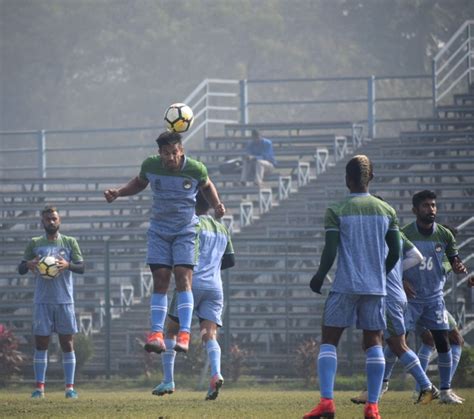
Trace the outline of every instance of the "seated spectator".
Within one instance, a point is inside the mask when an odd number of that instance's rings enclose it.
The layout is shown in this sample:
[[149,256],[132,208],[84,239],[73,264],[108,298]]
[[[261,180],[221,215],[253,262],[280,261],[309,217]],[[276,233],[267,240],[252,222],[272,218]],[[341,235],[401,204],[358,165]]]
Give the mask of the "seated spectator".
[[253,182],[256,186],[261,186],[265,175],[272,173],[276,163],[274,156],[272,142],[268,139],[261,136],[258,131],[254,129],[252,132],[252,140],[247,145],[245,149],[246,154],[243,159],[243,163],[241,179],[242,184],[246,185],[246,182]]

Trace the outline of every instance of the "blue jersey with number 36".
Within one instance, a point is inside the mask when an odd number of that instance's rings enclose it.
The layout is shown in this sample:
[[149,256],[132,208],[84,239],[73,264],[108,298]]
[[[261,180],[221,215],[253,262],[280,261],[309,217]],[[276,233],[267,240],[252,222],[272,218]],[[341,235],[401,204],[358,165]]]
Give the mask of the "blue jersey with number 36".
[[409,269],[404,272],[404,277],[413,287],[416,294],[415,301],[424,302],[431,301],[443,296],[443,290],[446,280],[445,271],[443,267],[444,256],[450,257],[457,256],[458,252],[455,239],[451,232],[446,228],[441,225],[434,223],[432,235],[426,236],[420,233],[415,222],[403,227],[402,231],[411,242],[416,246],[423,256],[423,261],[418,265]]

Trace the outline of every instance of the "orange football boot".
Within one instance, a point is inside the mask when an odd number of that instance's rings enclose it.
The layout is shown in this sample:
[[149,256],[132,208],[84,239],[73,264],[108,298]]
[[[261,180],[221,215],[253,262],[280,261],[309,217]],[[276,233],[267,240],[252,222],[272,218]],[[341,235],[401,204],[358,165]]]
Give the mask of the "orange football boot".
[[163,332],[151,332],[148,336],[144,348],[147,352],[154,352],[158,354],[159,354],[165,351],[166,349]]
[[187,352],[189,349],[190,337],[190,333],[185,331],[179,331],[174,348],[175,352]]
[[376,403],[371,403],[367,402],[365,405],[364,411],[364,415],[365,419],[381,419],[381,417],[378,410],[378,404]]
[[335,405],[333,399],[321,398],[319,404],[309,412],[304,415],[302,419],[309,419],[330,418],[335,418]]

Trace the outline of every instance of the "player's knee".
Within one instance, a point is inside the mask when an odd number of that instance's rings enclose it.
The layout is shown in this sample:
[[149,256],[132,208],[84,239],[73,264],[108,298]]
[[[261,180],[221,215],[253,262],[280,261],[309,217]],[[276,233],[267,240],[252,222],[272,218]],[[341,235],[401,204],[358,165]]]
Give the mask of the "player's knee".
[[455,329],[449,332],[449,340],[450,344],[455,345],[463,346],[464,344],[464,340],[462,336],[457,329]]
[[427,345],[428,346],[435,347],[435,343],[432,335],[430,331],[428,330],[427,330],[422,333],[421,337],[423,344]]
[[435,344],[438,353],[445,353],[449,352],[450,346],[448,336],[448,332],[443,330],[431,330],[431,331]]

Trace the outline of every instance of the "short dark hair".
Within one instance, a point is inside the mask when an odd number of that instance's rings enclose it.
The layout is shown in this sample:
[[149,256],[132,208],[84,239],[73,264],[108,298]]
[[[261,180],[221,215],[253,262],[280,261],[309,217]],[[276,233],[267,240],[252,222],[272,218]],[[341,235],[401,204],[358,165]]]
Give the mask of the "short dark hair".
[[164,131],[166,132],[161,133],[157,139],[156,140],[157,143],[159,148],[160,148],[165,145],[169,145],[180,144],[182,143],[182,137],[180,133],[174,132]]
[[423,201],[427,199],[431,199],[435,200],[436,198],[436,193],[430,190],[424,190],[414,194],[412,198],[412,204],[414,208],[418,208],[418,207]]
[[252,138],[256,140],[256,139],[260,139],[261,137],[261,136],[258,130],[256,129],[252,129],[251,134]]
[[356,155],[347,163],[346,168],[346,175],[358,186],[367,186],[371,178],[373,172],[373,168],[372,163],[369,158],[365,155]]
[[57,208],[57,207],[51,204],[47,204],[42,210],[41,212],[41,216],[43,216],[46,214],[50,214],[54,212],[60,213],[59,212]]
[[211,207],[207,200],[205,198],[201,191],[198,191],[197,195],[196,196],[196,201],[195,208],[197,212],[205,213],[205,212],[209,211],[210,207]]

